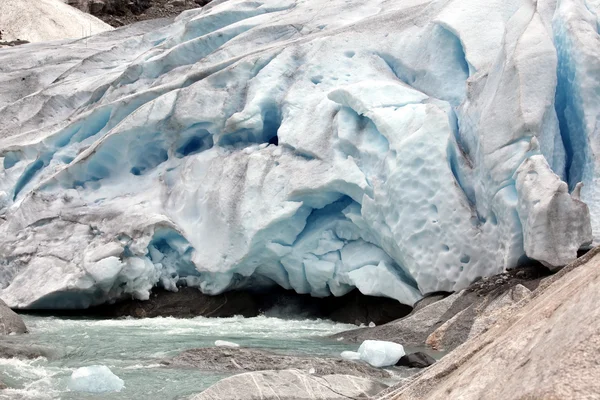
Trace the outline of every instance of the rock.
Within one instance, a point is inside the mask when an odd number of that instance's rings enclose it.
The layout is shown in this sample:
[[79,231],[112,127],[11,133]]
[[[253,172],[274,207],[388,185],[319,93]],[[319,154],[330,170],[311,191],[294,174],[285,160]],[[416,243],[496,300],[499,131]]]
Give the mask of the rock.
[[98,15],[98,14],[102,13],[106,5],[105,1],[101,0],[91,0],[89,3],[89,12],[94,15]]
[[434,358],[425,353],[421,352],[415,352],[417,353],[412,353],[404,356],[400,358],[400,359],[396,364],[396,366],[403,366],[411,368],[425,368],[434,364],[436,361]]
[[0,340],[0,358],[9,358],[32,359],[40,357],[44,357],[48,358],[52,355],[52,351],[48,349],[37,346],[33,346],[30,344],[22,344],[10,337],[2,337]]
[[600,249],[596,248],[591,255],[570,265],[554,276],[544,282],[526,299],[512,307],[503,310],[497,324],[484,333],[469,340],[417,376],[411,383],[393,389],[379,399],[415,400],[458,399],[590,399],[597,398],[600,391],[600,315]]
[[4,383],[0,381],[0,390],[7,389],[7,387]]
[[436,350],[445,350],[454,349],[469,339],[482,333],[495,324],[501,316],[505,309],[513,306],[522,300],[530,298],[531,291],[522,285],[518,284],[498,297],[487,296],[477,303],[471,305],[458,313],[429,335],[426,341],[426,344]]
[[296,370],[284,370],[280,371],[263,371],[246,373],[223,379],[203,392],[193,397],[192,400],[228,400],[239,399],[250,400],[254,399],[269,400],[301,400],[358,399],[367,399],[385,389],[386,385],[369,379],[347,375],[335,375],[315,376]]
[[375,367],[386,367],[395,365],[401,357],[405,355],[405,352],[403,346],[397,343],[385,341],[371,340],[366,340],[361,345],[358,350],[360,357],[360,359]]
[[391,341],[408,346],[430,346],[437,350],[451,351],[468,339],[485,331],[497,321],[498,310],[514,305],[529,295],[531,289],[535,289],[547,275],[548,271],[536,266],[530,266],[517,270],[509,271],[498,276],[480,279],[464,290],[445,297],[442,293],[425,298],[415,305],[413,312],[404,318],[372,328],[362,328],[333,335],[332,338],[343,338],[344,341],[352,343],[370,339]]
[[203,370],[216,372],[233,371],[251,371],[296,369],[307,373],[313,369],[315,374],[320,375],[341,374],[346,375],[365,376],[373,378],[388,378],[389,374],[384,370],[377,369],[365,364],[339,359],[316,357],[284,355],[256,349],[240,348],[214,347],[193,349],[184,351],[174,358],[161,361],[166,366],[180,368],[195,368]]
[[214,296],[205,295],[197,289],[188,287],[182,287],[176,292],[161,290],[155,291],[148,301],[130,300],[112,305],[101,306],[90,310],[89,314],[97,314],[107,317],[113,317],[131,316],[137,318],[149,318],[163,316],[170,316],[178,318],[187,318],[199,316],[210,317],[231,317],[237,315],[252,317],[259,315],[260,309],[254,296],[247,292],[234,291]]
[[0,335],[16,334],[20,334],[27,333],[27,329],[23,321],[20,316],[13,311],[0,299]]
[[182,7],[186,5],[186,0],[172,0],[167,4],[176,7]]

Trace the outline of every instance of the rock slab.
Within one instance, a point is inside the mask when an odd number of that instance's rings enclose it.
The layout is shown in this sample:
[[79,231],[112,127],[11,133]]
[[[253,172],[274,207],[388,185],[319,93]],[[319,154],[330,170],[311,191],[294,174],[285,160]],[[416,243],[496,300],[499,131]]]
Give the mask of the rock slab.
[[20,316],[13,311],[0,299],[0,335],[19,334],[26,333],[27,329],[23,321]]
[[596,399],[600,390],[600,309],[600,252],[597,248],[580,261],[573,264],[541,284],[532,294],[531,300],[522,302],[519,306],[506,309],[497,324],[484,333],[468,341],[419,375],[415,380],[390,392],[380,399],[411,400],[462,399]]
[[237,400],[241,399],[248,400],[258,399],[263,400],[300,400],[361,399],[367,399],[385,389],[386,385],[369,379],[346,375],[335,375],[315,376],[296,370],[284,370],[280,371],[263,371],[240,374],[222,380],[196,396],[192,397],[193,400]]
[[319,375],[332,375],[337,374],[359,376],[374,378],[388,378],[389,374],[384,370],[371,367],[365,364],[339,359],[315,357],[282,355],[262,350],[243,348],[215,347],[213,348],[202,348],[186,350],[174,358],[162,361],[162,365],[180,368],[195,368],[208,371],[238,371],[283,370],[292,369],[300,371],[309,372]]

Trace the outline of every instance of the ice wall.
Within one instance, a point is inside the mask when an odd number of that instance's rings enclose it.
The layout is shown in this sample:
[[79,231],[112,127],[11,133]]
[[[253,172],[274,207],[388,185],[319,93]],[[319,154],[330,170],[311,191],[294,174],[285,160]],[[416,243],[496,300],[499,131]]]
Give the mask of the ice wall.
[[593,62],[599,55],[596,7],[577,0],[549,1],[407,1],[227,0],[186,12],[166,26],[138,25],[88,39],[84,50],[82,42],[29,46],[0,52],[0,70],[16,91],[0,91],[0,184],[0,297],[16,308],[82,308],[128,296],[145,299],[154,285],[174,290],[182,283],[212,294],[239,288],[279,286],[315,296],[342,295],[356,287],[365,294],[390,297],[411,305],[427,292],[460,290],[477,278],[497,273],[535,258],[553,269],[574,259],[579,248],[592,242],[591,216],[596,227],[595,136],[599,89]]

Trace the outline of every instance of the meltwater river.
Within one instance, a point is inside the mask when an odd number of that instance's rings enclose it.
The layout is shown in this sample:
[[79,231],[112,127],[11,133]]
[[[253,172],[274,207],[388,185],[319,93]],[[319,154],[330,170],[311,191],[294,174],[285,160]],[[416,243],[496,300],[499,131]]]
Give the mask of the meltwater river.
[[[228,374],[207,372],[190,369],[175,369],[160,367],[159,360],[175,355],[185,349],[214,346],[214,341],[220,339],[236,342],[243,346],[275,350],[279,352],[295,354],[334,356],[345,350],[356,350],[356,346],[322,339],[323,336],[357,327],[323,320],[291,320],[262,316],[251,318],[238,317],[213,319],[209,318],[180,319],[168,318],[100,320],[29,316],[24,316],[24,320],[30,331],[28,335],[11,337],[11,340],[49,348],[52,352],[52,357],[33,360],[0,359],[0,381],[15,389],[0,391],[0,399],[132,399],[154,400],[183,399],[206,388]],[[90,395],[67,391],[67,384],[72,371],[77,368],[90,365],[106,365],[118,376],[125,381],[125,388],[120,392],[101,395]]]

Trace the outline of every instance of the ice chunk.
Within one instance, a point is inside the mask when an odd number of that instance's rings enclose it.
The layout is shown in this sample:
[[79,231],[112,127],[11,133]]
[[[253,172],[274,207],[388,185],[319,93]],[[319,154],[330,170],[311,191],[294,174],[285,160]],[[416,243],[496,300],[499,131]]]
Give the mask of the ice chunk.
[[340,355],[343,359],[355,361],[361,359],[360,353],[351,351],[343,351]]
[[405,352],[403,346],[397,343],[385,341],[371,340],[366,340],[361,345],[358,350],[360,357],[360,359],[375,367],[383,367],[395,365],[401,357],[405,355]]
[[215,346],[220,347],[227,347],[236,348],[240,347],[240,345],[236,343],[228,341],[220,340],[216,340],[215,342]]
[[107,366],[100,365],[77,368],[72,374],[68,383],[68,388],[73,391],[94,393],[117,392],[121,391],[124,387],[124,381],[114,374],[112,372]]

